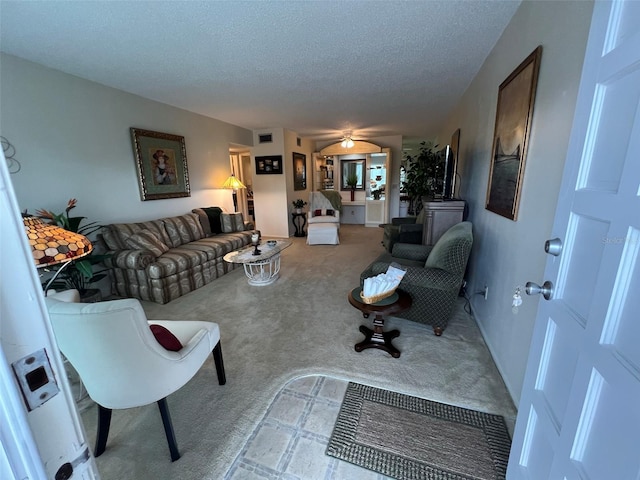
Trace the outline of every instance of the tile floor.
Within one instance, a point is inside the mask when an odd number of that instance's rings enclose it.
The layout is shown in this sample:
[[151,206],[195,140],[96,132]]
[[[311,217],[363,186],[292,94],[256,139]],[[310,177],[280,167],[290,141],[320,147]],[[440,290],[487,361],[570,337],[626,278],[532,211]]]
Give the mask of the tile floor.
[[284,480],[381,480],[390,478],[326,455],[325,453],[347,386],[348,382],[325,376],[310,376],[295,379],[285,385],[276,396],[265,415],[252,434],[225,476],[225,480],[251,480],[255,479]]

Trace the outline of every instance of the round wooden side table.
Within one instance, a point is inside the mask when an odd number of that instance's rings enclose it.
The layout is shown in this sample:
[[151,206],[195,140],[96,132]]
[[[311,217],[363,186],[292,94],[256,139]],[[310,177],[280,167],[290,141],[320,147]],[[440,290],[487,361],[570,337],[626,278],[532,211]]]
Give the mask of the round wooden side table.
[[384,317],[407,310],[411,307],[412,303],[411,296],[403,290],[397,289],[394,295],[374,304],[367,304],[362,301],[360,295],[361,287],[356,287],[348,294],[348,300],[350,304],[362,312],[364,317],[368,318],[370,314],[374,314],[373,326],[373,330],[363,325],[359,327],[359,331],[365,335],[365,339],[361,342],[353,346],[358,353],[367,348],[376,348],[385,351],[395,358],[400,357],[401,352],[391,343],[393,338],[399,337],[400,333],[397,329],[386,332],[383,331],[384,325]]

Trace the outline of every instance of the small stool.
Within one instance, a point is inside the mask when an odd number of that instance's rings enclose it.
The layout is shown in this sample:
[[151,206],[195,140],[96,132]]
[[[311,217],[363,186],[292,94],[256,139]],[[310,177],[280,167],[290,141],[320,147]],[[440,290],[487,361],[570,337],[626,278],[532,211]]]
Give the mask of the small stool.
[[326,244],[335,245],[339,244],[338,227],[338,223],[313,223],[307,226],[307,245]]

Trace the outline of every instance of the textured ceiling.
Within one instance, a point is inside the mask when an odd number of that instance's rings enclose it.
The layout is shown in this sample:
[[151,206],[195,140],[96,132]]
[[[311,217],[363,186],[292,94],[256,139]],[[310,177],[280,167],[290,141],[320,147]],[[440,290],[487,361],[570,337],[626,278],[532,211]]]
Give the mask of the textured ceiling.
[[170,1],[0,1],[0,50],[83,78],[250,129],[282,127],[296,131],[300,136],[323,140],[338,137],[348,129],[359,139],[388,135],[425,138],[435,135],[441,119],[446,117],[470,83],[518,7],[520,1],[451,0],[441,1]]

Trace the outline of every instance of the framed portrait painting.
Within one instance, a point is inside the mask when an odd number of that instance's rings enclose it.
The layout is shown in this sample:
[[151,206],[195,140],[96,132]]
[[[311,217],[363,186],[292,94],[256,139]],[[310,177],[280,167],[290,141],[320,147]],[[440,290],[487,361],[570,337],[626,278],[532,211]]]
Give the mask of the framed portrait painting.
[[293,161],[294,183],[294,191],[302,190],[306,190],[306,155],[297,152],[293,152]]
[[542,47],[539,46],[515,69],[499,87],[498,99],[489,179],[486,202],[486,209],[515,221],[517,216],[524,173],[526,156],[531,125]]
[[131,128],[131,132],[141,197],[142,201],[190,196],[190,188],[185,143],[184,137],[176,135],[134,128]]

